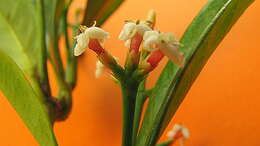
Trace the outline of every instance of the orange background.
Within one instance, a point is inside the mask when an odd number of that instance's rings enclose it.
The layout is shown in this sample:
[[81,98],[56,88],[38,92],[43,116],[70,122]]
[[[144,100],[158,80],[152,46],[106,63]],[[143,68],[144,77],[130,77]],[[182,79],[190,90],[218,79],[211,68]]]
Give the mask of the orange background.
[[[259,47],[260,39],[260,1],[253,4],[240,19],[217,49],[208,62],[192,87],[186,98],[171,122],[168,128],[172,127],[175,123],[182,123],[190,129],[191,135],[190,139],[187,141],[186,146],[260,146],[260,118],[259,114],[260,110],[260,51]],[[93,52],[87,54],[79,63],[79,79],[77,87],[74,92],[74,106],[71,114],[68,120],[55,124],[55,130],[60,146],[119,146],[121,135],[121,100],[119,87],[112,81],[107,73],[97,80],[94,76],[95,64],[96,59]],[[128,0],[119,9],[107,22],[104,26],[104,29],[111,33],[112,38],[107,41],[106,46],[113,55],[119,57],[122,64],[127,50],[123,46],[123,42],[116,40],[125,20],[143,18],[145,18],[146,12],[151,8],[155,9],[158,13],[156,28],[164,32],[172,32],[176,34],[177,38],[181,36],[188,25],[207,0]],[[0,124],[0,146],[37,146],[36,142],[5,98],[0,97],[0,113],[1,117]],[[153,72],[149,82],[150,88],[154,83],[159,73],[166,61],[166,58],[157,70]],[[73,7],[83,7],[84,0],[73,3]]]

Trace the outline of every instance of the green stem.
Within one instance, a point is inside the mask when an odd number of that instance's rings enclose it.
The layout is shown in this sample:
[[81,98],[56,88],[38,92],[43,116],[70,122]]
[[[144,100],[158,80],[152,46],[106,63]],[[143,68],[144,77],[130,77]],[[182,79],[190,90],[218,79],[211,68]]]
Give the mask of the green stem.
[[[77,74],[77,61],[75,56],[74,55],[72,47],[70,44],[68,30],[68,22],[67,18],[68,14],[68,10],[72,2],[72,0],[70,0],[66,5],[63,13],[62,20],[64,27],[63,26],[64,30],[65,42],[67,54],[67,65],[65,75],[65,79],[70,88],[72,89],[74,88],[76,84]],[[74,41],[73,44],[73,48],[75,44],[75,42]]]
[[72,1],[69,1],[65,6],[64,11],[62,17],[62,21],[64,26],[63,28],[63,32],[65,37],[65,41],[66,49],[67,53],[71,54],[69,53],[73,52],[71,51],[71,47],[69,39],[68,29],[68,25],[67,21],[68,22],[67,18],[68,12],[68,10]]
[[126,79],[125,81],[121,82],[121,85],[123,97],[123,129],[122,142],[122,146],[132,146],[132,142],[133,124],[134,119],[135,101],[136,97],[139,83],[134,81],[131,79]]
[[50,34],[50,40],[51,44],[50,49],[50,60],[52,64],[54,70],[55,76],[58,86],[58,93],[57,98],[51,100],[54,100],[54,104],[55,120],[61,121],[59,120],[65,120],[69,114],[69,113],[71,109],[72,103],[71,88],[67,83],[65,79],[64,69],[60,53],[59,46],[59,41],[60,37],[58,34],[58,27],[60,18],[58,16],[54,16],[56,17],[53,24],[51,25],[52,27]]
[[39,61],[38,68],[39,81],[44,94],[48,97],[51,95],[51,92],[49,83],[47,67],[47,49],[45,37],[45,18],[44,7],[43,9],[44,4],[43,0],[41,0],[39,5],[40,17],[40,24],[42,29],[40,30],[41,32],[41,50],[40,57]]
[[58,39],[59,39],[57,35],[57,32],[56,27],[53,33],[52,43],[52,47],[50,48],[50,52],[51,54],[50,55],[56,76],[58,76],[63,79],[64,77],[64,71],[62,62],[60,53],[58,43]]

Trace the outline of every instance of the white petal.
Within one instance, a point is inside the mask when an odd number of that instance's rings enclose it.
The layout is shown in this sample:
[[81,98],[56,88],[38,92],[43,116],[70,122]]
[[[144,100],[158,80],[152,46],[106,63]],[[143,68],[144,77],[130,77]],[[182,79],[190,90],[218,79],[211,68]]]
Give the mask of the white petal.
[[92,27],[88,28],[85,32],[88,36],[89,38],[96,39],[106,39],[110,37],[109,34],[109,33],[98,27]]
[[185,58],[183,53],[177,49],[179,48],[173,45],[167,44],[160,44],[159,49],[160,47],[160,49],[164,54],[165,55],[174,63],[181,67],[183,67],[185,62]]
[[95,77],[98,78],[102,75],[103,71],[104,70],[98,69],[100,70],[96,70],[95,73]]
[[77,56],[81,55],[86,49],[88,46],[89,40],[88,36],[84,33],[79,34],[77,37],[76,35],[77,43],[74,49],[74,55]]
[[177,124],[175,124],[172,130],[172,131],[176,133],[182,129],[183,127],[181,125]]
[[178,41],[176,39],[173,33],[168,33],[164,34],[160,34],[159,39],[160,37],[160,40],[164,41],[164,42],[175,46],[178,47],[182,46],[182,44]]
[[146,31],[144,34],[143,39],[144,41],[150,37],[153,36],[159,37],[159,32],[157,31]]
[[104,68],[104,65],[99,61],[96,62],[96,67],[95,76],[96,78],[100,77],[103,72]]
[[143,42],[143,45],[144,49],[151,52],[152,51],[156,50],[156,48],[155,47],[158,42],[158,38],[156,36],[152,36],[148,38]]
[[143,34],[147,31],[151,31],[152,29],[147,25],[143,23],[136,25],[136,29],[137,33],[141,34],[139,35],[145,35]]
[[174,43],[179,41],[176,41],[175,37],[173,33],[165,33],[167,34],[162,34],[160,35],[161,39],[165,41],[167,43]]
[[183,126],[182,133],[184,138],[187,139],[190,137],[190,133],[188,128],[184,127]]
[[167,135],[166,136],[171,138],[175,136],[177,134],[171,130],[172,131],[167,132]]
[[103,71],[104,70],[98,69],[100,70],[96,70],[95,73],[95,77],[98,78],[102,75]]
[[182,126],[178,124],[175,124],[173,128],[167,133],[167,136],[172,138],[173,137],[182,129]]
[[132,22],[127,22],[124,26],[122,30],[119,35],[119,40],[127,40],[131,38],[135,35],[136,31],[136,24]]
[[143,40],[144,39],[143,43],[144,49],[149,50],[147,51],[152,51],[156,49],[155,47],[159,42],[159,38],[158,40],[159,34],[159,32],[155,31],[146,31],[144,34]]
[[172,131],[171,129],[167,134],[167,136],[171,138],[175,137],[177,133],[181,132],[182,135],[184,139],[188,139],[190,135],[188,128],[185,127],[181,125],[177,124],[175,124],[173,128],[172,127]]
[[131,40],[132,39],[127,39],[129,40],[126,40],[124,45],[129,48],[130,48]]

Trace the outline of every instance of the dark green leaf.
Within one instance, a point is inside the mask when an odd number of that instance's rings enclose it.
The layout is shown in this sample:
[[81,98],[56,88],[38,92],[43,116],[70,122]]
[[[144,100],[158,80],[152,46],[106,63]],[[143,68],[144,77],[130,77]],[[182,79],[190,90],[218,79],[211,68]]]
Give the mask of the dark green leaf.
[[197,17],[193,21],[180,41],[185,46],[180,49],[185,53],[187,58],[185,68],[179,68],[170,62],[165,67],[157,82],[150,99],[138,137],[137,146],[149,146],[154,145],[171,119],[174,114],[190,88],[192,84],[200,72],[210,56],[219,44],[221,41],[244,11],[254,0],[210,0],[206,6],[201,11]]
[[52,126],[49,118],[47,109],[44,103],[43,99],[39,93],[35,92],[30,83],[23,73],[20,69],[11,58],[6,55],[0,50],[0,89],[6,97],[11,105],[15,108],[16,111],[34,136],[41,146],[57,146],[56,142],[55,137],[53,133]]
[[83,22],[83,24],[88,26],[92,25],[95,20],[97,22],[97,26],[101,26],[106,20],[120,5],[124,0],[88,0],[87,5],[87,6],[84,17]]

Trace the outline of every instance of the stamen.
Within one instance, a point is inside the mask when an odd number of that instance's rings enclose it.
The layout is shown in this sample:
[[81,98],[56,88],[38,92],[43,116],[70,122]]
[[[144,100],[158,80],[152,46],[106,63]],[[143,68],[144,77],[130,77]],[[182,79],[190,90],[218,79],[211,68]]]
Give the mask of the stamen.
[[80,25],[79,28],[80,33],[82,33],[88,28],[86,26],[82,25]]
[[97,23],[95,19],[93,26],[92,24],[92,27],[95,27]]

